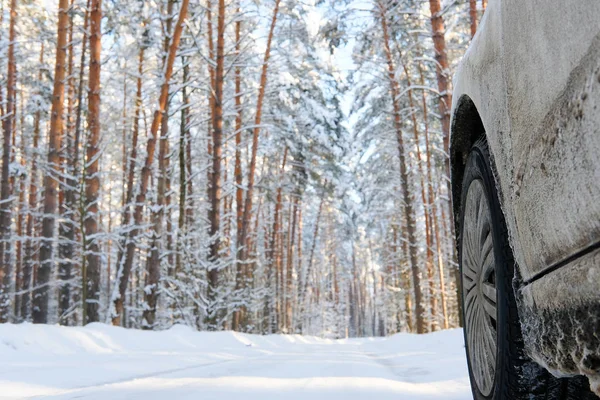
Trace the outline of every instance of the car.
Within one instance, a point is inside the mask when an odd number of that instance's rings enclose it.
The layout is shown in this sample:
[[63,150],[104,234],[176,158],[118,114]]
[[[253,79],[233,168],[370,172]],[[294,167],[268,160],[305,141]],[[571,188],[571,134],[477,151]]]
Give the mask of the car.
[[600,0],[490,0],[481,24],[454,77],[450,141],[450,165],[458,258],[461,278],[465,344],[472,390],[475,399],[595,399],[600,393]]

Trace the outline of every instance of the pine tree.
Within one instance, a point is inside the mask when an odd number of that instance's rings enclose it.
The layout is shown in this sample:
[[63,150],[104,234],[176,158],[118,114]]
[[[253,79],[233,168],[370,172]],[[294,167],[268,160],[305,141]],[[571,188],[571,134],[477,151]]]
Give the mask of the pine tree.
[[159,129],[168,99],[170,81],[172,74],[177,51],[182,34],[184,22],[187,15],[189,0],[182,0],[181,6],[168,53],[157,108],[154,113],[147,146],[147,156],[141,174],[141,179],[134,209],[133,226],[127,235],[127,240],[121,247],[125,247],[125,251],[121,250],[118,258],[119,262],[119,269],[117,273],[117,282],[115,286],[115,294],[113,295],[110,315],[113,325],[120,325],[124,307],[124,302],[136,248],[134,240],[138,234],[143,215],[143,206],[145,202],[154,155]]
[[416,248],[415,225],[413,207],[413,200],[409,188],[407,166],[401,122],[400,107],[397,101],[399,93],[398,84],[395,75],[395,66],[393,62],[389,38],[387,20],[387,11],[384,4],[380,3],[382,29],[383,33],[384,46],[388,64],[388,76],[394,112],[393,116],[398,144],[398,149],[400,164],[401,189],[404,206],[404,214],[410,258],[416,309],[416,329],[418,333],[425,333],[424,312],[420,280],[420,273],[417,258]]
[[90,7],[90,31],[89,40],[90,54],[88,100],[88,122],[89,132],[86,155],[85,190],[85,213],[84,217],[85,237],[85,258],[83,278],[84,324],[90,322],[98,322],[100,318],[99,311],[101,267],[98,220],[99,216],[99,202],[100,180],[99,173],[100,143],[100,80],[101,58],[101,40],[102,0],[91,0]]
[[38,323],[46,323],[48,319],[49,287],[53,271],[53,247],[55,231],[56,212],[58,208],[58,178],[60,163],[64,124],[63,118],[64,108],[64,90],[66,70],[67,37],[69,21],[69,0],[59,0],[59,11],[53,95],[47,159],[49,169],[44,175],[44,216],[42,222],[42,239],[40,247],[39,266],[33,300],[33,322]]

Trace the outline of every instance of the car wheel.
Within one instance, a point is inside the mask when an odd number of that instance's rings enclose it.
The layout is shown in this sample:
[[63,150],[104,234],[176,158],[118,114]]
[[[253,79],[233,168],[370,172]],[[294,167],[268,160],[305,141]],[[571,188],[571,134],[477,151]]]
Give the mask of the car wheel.
[[595,399],[585,378],[557,379],[531,360],[525,355],[516,301],[512,285],[515,265],[503,214],[500,206],[487,143],[484,136],[473,145],[467,160],[462,185],[459,222],[460,232],[458,240],[459,263],[461,275],[465,343],[469,373],[473,395],[476,400],[554,399],[558,400],[579,399]]

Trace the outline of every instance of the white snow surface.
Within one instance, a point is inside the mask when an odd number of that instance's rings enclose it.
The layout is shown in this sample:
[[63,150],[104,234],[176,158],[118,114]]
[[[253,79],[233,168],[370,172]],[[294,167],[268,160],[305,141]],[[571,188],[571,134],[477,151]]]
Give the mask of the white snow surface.
[[471,399],[461,330],[452,330],[423,335],[399,334],[386,338],[332,340],[295,335],[258,336],[231,332],[198,332],[180,325],[161,332],[128,330],[101,324],[92,324],[82,328],[24,324],[0,324],[0,398],[105,399],[170,399],[268,400],[273,399],[348,400],[361,399],[394,400],[449,399]]

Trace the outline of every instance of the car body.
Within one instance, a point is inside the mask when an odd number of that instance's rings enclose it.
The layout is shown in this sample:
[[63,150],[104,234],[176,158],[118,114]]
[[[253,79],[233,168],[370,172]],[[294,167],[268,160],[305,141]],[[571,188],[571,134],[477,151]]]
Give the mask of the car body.
[[526,351],[531,358],[557,376],[587,375],[596,394],[600,392],[600,0],[490,0],[480,27],[454,78],[454,87],[450,151],[455,219],[459,222],[461,184],[469,149],[484,131],[489,147],[498,194],[516,264],[514,287]]

